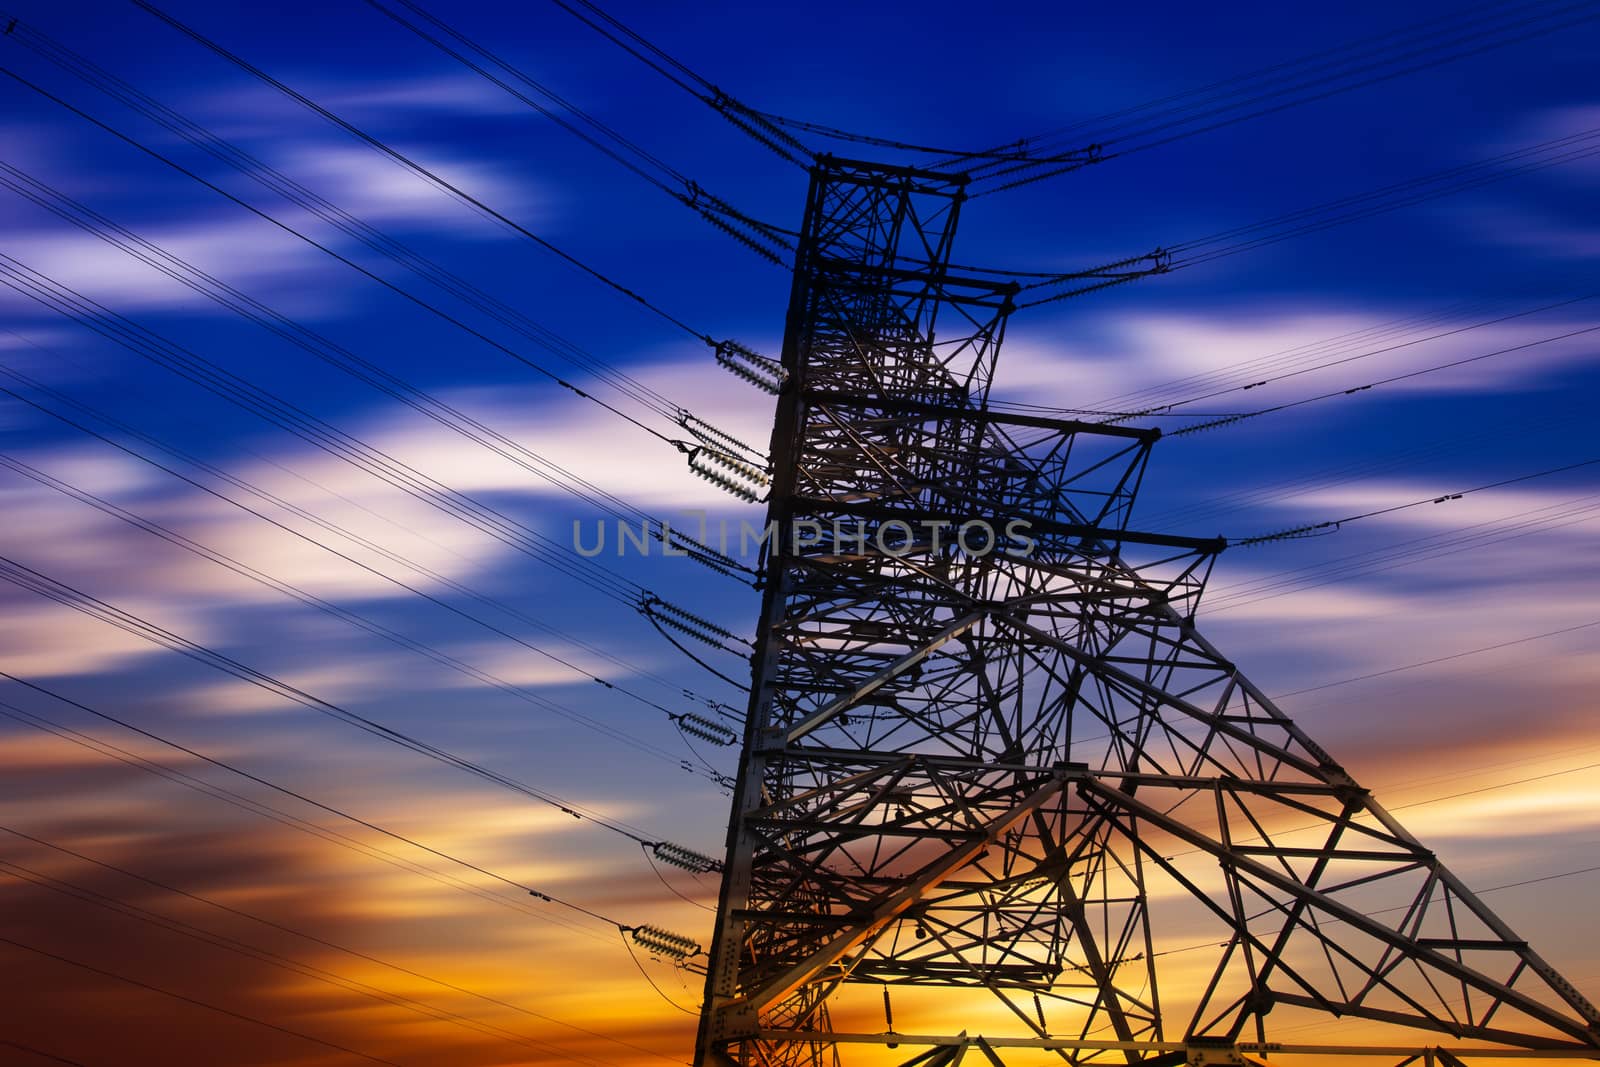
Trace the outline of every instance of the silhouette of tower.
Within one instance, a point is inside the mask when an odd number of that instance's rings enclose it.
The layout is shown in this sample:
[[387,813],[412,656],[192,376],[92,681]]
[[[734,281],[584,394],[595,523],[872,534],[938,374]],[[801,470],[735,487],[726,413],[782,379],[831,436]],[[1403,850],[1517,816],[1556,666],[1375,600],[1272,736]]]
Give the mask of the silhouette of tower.
[[[960,176],[822,157],[812,173],[788,316],[772,454],[775,470],[752,689],[696,1055],[698,1065],[1026,1063],[1242,1063],[1266,1041],[1268,1012],[1313,1012],[1511,1048],[1600,1057],[1600,1015],[1196,630],[1196,610],[1220,542],[1130,530],[1130,509],[1158,431],[995,412],[986,399],[1016,283],[949,263],[964,184]],[[1159,267],[1122,266],[1082,276],[1084,291]]]

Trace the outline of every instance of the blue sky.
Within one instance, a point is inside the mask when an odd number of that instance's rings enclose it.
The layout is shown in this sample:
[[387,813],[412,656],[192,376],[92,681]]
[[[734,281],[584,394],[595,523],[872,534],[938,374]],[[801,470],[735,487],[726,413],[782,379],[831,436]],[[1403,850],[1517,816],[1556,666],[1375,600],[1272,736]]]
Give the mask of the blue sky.
[[[1597,458],[1589,399],[1600,378],[1592,336],[1597,308],[1587,300],[1424,342],[1423,336],[1590,294],[1600,245],[1595,156],[1014,316],[996,388],[1009,401],[1116,410],[1137,389],[1165,401],[1195,395],[1172,381],[1202,374],[1220,390],[1194,410],[1247,411],[1539,341],[1515,352],[1158,445],[1134,524],[1173,532],[1246,536],[1383,508]],[[1596,611],[1595,466],[1355,523],[1334,535],[1230,551],[1218,565],[1203,627],[1271,692],[1282,693],[1557,631],[1564,633],[1285,701],[1364,783],[1417,809],[1404,815],[1470,880],[1488,886],[1596,865],[1594,722]],[[11,879],[6,937],[414,1063],[550,1062],[553,1055],[681,1062],[692,1024],[645,987],[613,930],[558,907],[517,913],[246,814],[14,719],[4,719],[5,825],[541,1013],[541,1019],[288,938],[281,950],[516,1031],[544,1051],[438,1022],[414,1031],[304,976],[293,980]],[[0,452],[478,669],[450,670],[207,562],[16,472],[0,469],[3,555],[337,703],[654,834],[715,852],[727,802],[664,716],[7,396],[0,405]],[[1013,7],[820,3],[801,5],[610,5],[607,10],[752,107],[910,141],[975,148],[1084,121],[1339,44],[1456,14],[1456,5]],[[1593,76],[1600,23],[1591,21],[971,202],[956,245],[959,262],[1028,271],[1090,267],[1600,126]],[[170,13],[702,331],[777,353],[788,277],[627,171],[360,2],[282,7],[173,4]],[[0,588],[0,669],[607,914],[705,936],[712,880],[650,871],[635,844],[383,743],[10,585]],[[754,517],[659,442],[8,78],[0,160],[650,513]],[[459,606],[464,586],[520,612],[482,611],[528,641],[677,710],[739,695],[679,655],[637,614],[6,288],[0,365],[404,557],[340,541],[360,561]],[[766,442],[772,399],[718,369],[705,345],[435,189],[128,3],[25,5],[11,14],[598,356],[754,444]],[[596,511],[9,191],[0,189],[0,251],[560,542]],[[450,23],[751,215],[796,228],[805,176],[554,6],[463,3]],[[329,1051],[13,948],[6,964],[30,975],[31,1042],[92,1061],[170,1016],[241,1063],[322,1063]],[[609,399],[602,387],[8,40],[3,66]],[[1491,898],[1575,978],[1600,978],[1589,874]],[[743,635],[754,623],[755,594],[682,560],[611,560],[628,577]],[[16,838],[6,859],[198,923],[243,923]],[[228,785],[260,790],[13,683],[0,701]],[[1415,339],[1417,343],[1251,390],[1247,362],[1302,346],[1311,364]],[[45,1022],[75,1015],[93,996],[117,1007],[118,1026],[64,1037]],[[334,535],[179,460],[172,467],[318,537]],[[652,751],[621,746],[550,711],[539,699],[610,725]],[[1259,600],[1248,583],[1319,566],[1297,588]],[[646,963],[669,997],[695,1004],[694,979]],[[1402,321],[1382,342],[1321,343]],[[1,384],[50,407],[61,402],[7,377]],[[143,451],[147,447],[78,411],[80,421]],[[550,1017],[651,1049],[629,1051]],[[729,774],[729,748],[699,753]]]

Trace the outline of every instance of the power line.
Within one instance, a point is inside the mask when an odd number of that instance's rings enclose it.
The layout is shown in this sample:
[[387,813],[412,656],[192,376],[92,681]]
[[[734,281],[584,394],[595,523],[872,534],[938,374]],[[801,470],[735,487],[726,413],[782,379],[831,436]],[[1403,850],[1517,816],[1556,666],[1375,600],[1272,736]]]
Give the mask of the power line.
[[5,1038],[0,1037],[0,1046],[5,1046],[54,1062],[69,1065],[69,1067],[89,1067],[80,1061],[45,1051],[36,1047]]
[[1391,353],[1432,341],[1504,323],[1595,299],[1600,293],[1589,293],[1583,295],[1499,315],[1467,324],[1454,326],[1418,337],[1351,354],[1342,354],[1335,358],[1307,366],[1303,359],[1289,365],[1293,369],[1283,369],[1264,377],[1257,376],[1266,372],[1257,361],[1253,361],[1251,381],[1242,385],[1212,385],[1199,387],[1210,390],[1136,411],[1118,414],[1114,422],[1130,418],[1170,413],[1174,409],[1233,392],[1248,391],[1291,378],[1372,357]]
[[[12,681],[183,754],[340,818],[518,891],[515,899],[492,893],[470,881],[405,858],[395,852],[323,826],[242,794],[196,777],[112,743],[71,728],[45,716],[0,701],[0,714],[77,746],[328,843],[522,915],[596,941],[609,942],[589,928],[525,902],[532,890],[518,881],[415,840],[187,746],[13,675],[2,675]],[[545,903],[557,903],[555,898],[537,897]]]
[[644,1047],[589,1028],[570,1023],[508,1001],[481,993],[426,973],[338,943],[316,935],[153,878],[9,827],[0,826],[0,830],[99,868],[110,871],[160,890],[203,904],[211,908],[296,937],[303,940],[426,982],[456,993],[591,1037],[597,1038],[656,1058],[671,1059]]
[[[402,6],[555,105],[558,110],[552,110],[414,22],[377,0],[366,0],[370,6],[546,118],[550,119],[683,205],[772,264],[786,269],[795,249],[791,238],[778,228],[751,218],[645,149],[526,74],[410,0],[397,0]],[[562,115],[565,111],[643,163],[644,167],[621,154]]]
[[[128,144],[209,188],[278,228],[329,255],[412,303],[429,311],[448,323],[535,370],[568,391],[599,406],[646,433],[684,453],[691,453],[691,447],[666,435],[610,404],[592,395],[517,351],[495,340],[458,318],[402,288],[236,196],[226,191],[160,153],[88,114],[6,68],[0,68],[1,72]],[[718,344],[708,336],[698,335],[709,347],[716,348]]]
[[651,845],[658,841],[642,831],[568,801],[555,794],[523,782],[311,694],[201,644],[188,639],[5,557],[0,555],[0,578],[27,590],[220,671],[277,696],[437,762],[451,766],[580,820],[643,845]]
[[1239,85],[1254,80],[1268,80],[1312,63],[1350,52],[1360,52],[1364,47],[1411,35],[1424,39],[1442,23],[1448,24],[1485,11],[1497,10],[1505,6],[1498,0],[1466,6],[1449,15],[1424,20],[1348,41],[1336,46],[1176,92],[1160,98],[1129,106],[1061,126],[1021,139],[1023,144],[1036,144],[1071,133],[1078,137],[1105,136],[1147,120],[1133,117],[1155,110],[1163,115],[1177,113],[1196,107],[1209,107],[1213,104],[1184,104],[1198,97],[1216,96],[1222,100],[1240,94]]
[[[504,601],[484,593],[299,506],[263,488],[141,431],[66,395],[0,362],[0,374],[119,432],[282,511],[425,577],[428,581],[510,617],[538,631],[549,634],[696,702],[710,704],[709,698],[679,686],[641,666],[635,666],[600,647],[533,616]],[[494,624],[420,588],[404,583],[226,494],[96,430],[85,423],[10,389],[0,387],[0,392],[69,427],[295,537],[349,561],[392,584],[490,630],[500,629]],[[660,706],[619,683],[608,679],[526,640],[513,637],[517,644],[592,681],[656,708]],[[59,359],[63,356],[36,344],[32,346]],[[279,465],[288,474],[296,473]]]
[[1553,435],[1580,421],[1590,417],[1586,411],[1571,411],[1554,417],[1545,413],[1523,413],[1497,420],[1473,424],[1470,430],[1432,439],[1427,444],[1395,450],[1383,450],[1362,460],[1322,467],[1307,475],[1230,491],[1179,507],[1158,510],[1144,517],[1144,524],[1157,526],[1176,521],[1193,522],[1196,517],[1216,515],[1291,498],[1307,492],[1345,484],[1370,474],[1415,465],[1418,461],[1446,456],[1458,457],[1474,449],[1487,447],[1504,434],[1530,426]]
[[390,485],[416,500],[457,518],[520,552],[620,602],[632,605],[640,587],[605,567],[573,555],[567,547],[491,507],[420,472],[380,450],[289,403],[71,289],[0,252],[0,282],[155,363]]
[[1477,648],[1355,676],[1348,677],[1275,695],[1273,699],[1278,700],[1412,670],[1468,657],[1600,626],[1600,619],[1584,623],[1508,640]]
[[[1175,245],[1170,250],[1180,266],[1194,265],[1299,235],[1474,188],[1553,166],[1586,158],[1600,151],[1600,128],[1593,128],[1493,156],[1320,204]],[[1338,211],[1344,213],[1321,219],[1316,217]]]
[[[343,608],[141,516],[1,452],[0,466],[226,569],[249,580],[397,646],[406,649],[567,720],[591,729],[610,739],[692,771],[689,766],[656,745],[643,742],[627,732],[551,700],[527,688],[509,682],[426,643],[410,637],[358,613]],[[422,591],[393,579],[388,579],[404,590],[438,603]],[[331,549],[327,550],[377,576],[387,576]],[[491,628],[496,634],[534,649],[503,629]],[[674,712],[652,701],[643,702],[671,717]],[[326,549],[320,542],[306,540]],[[0,386],[0,393],[10,392]]]
[[1239,539],[1230,539],[1230,547],[1242,547],[1309,536],[1319,531],[1334,532],[1346,525],[1364,519],[1386,515],[1424,505],[1450,502],[1472,494],[1587,467],[1600,463],[1599,457],[1497,481],[1453,493],[1420,499],[1331,520],[1305,525],[1274,533]]
[[257,157],[162,103],[25,23],[14,26],[10,38],[243,175],[483,313],[600,380],[637,403],[665,417],[674,417],[681,407],[640,380],[596,356],[398,240],[335,205]]
[[713,344],[708,334],[694,329],[677,317],[636,292],[531,231],[416,161],[299,93],[145,0],[132,0],[136,5],[222,58],[392,159],[437,188],[455,197],[489,218],[496,221],[675,326],[689,335]]
[[[28,200],[301,349],[581,501],[623,520],[636,519],[662,542],[686,544],[687,555],[725,574],[750,569],[698,542],[579,475],[532,450],[428,392],[413,385],[319,333],[286,316],[16,168],[0,160],[0,183]],[[694,451],[686,444],[651,430],[653,435],[687,454]]]
[[1576,329],[1559,334],[1379,379],[1354,387],[1332,391],[1251,411],[1224,416],[1191,425],[1169,432],[1168,436],[1175,437],[1234,425],[1247,420],[1296,408],[1321,401],[1352,395],[1379,387],[1513,353],[1599,331],[1600,324]]
[[1241,606],[1347,580],[1357,575],[1385,572],[1468,551],[1475,551],[1532,535],[1564,529],[1590,520],[1600,508],[1600,494],[1589,494],[1573,499],[1520,512],[1506,518],[1520,520],[1511,523],[1505,518],[1472,523],[1446,532],[1403,540],[1308,566],[1278,572],[1220,587],[1222,594],[1209,600],[1211,612],[1225,612]]
[[588,0],[575,0],[576,6],[563,0],[552,0],[556,5],[696,99],[705,104],[743,132],[784,160],[804,169],[815,153],[769,117],[745,105]]
[[115,898],[78,884],[49,875],[12,861],[0,859],[0,871],[29,884],[84,903],[92,904],[110,912],[306,978],[438,1021],[445,1022],[476,1033],[493,1037],[564,1059],[601,1066],[601,1061],[564,1053],[548,1044],[527,1038],[512,1031],[425,1003],[293,958]]
[[[1445,196],[1453,195],[1512,177],[1591,157],[1600,152],[1600,127],[1565,136],[1354,195],[1330,201],[1157,250],[1145,256],[1089,270],[1063,274],[1024,285],[1025,291],[1077,286],[1018,304],[1020,309],[1072,298],[1101,288],[1196,265]],[[1146,260],[1149,266],[1108,277],[1107,271]]]
[[[1449,36],[1431,28],[1411,42],[1388,44],[1361,52],[1355,46],[1394,35],[1386,34],[1215,84],[1211,89],[1224,89],[1262,75],[1281,71],[1324,72],[1296,81],[1297,73],[1267,79],[1258,87],[1211,94],[1213,100],[1167,108],[1146,118],[1130,118],[1162,102],[1123,109],[1124,121],[1081,135],[1093,139],[1092,155],[1068,160],[1045,171],[1039,169],[1059,161],[1048,158],[1009,163],[1002,160],[983,163],[966,171],[976,181],[997,181],[1016,174],[1011,180],[973,194],[988,195],[1063,174],[1091,163],[1126,156],[1344,93],[1579,25],[1596,17],[1592,12],[1561,21],[1551,21],[1592,6],[1587,2],[1567,5],[1528,15],[1526,9],[1484,16],[1476,12],[1424,23],[1419,27],[1437,27],[1440,22],[1461,22],[1460,29],[1512,15],[1512,19]],[[1342,51],[1354,51],[1348,58],[1314,65],[1308,61]],[[1097,120],[1089,120],[1069,129],[1092,127]],[[1378,57],[1397,48],[1406,49],[1384,59]],[[1202,89],[1167,99],[1207,93]],[[1037,137],[1024,139],[1023,145],[1040,142]]]
[[351,1056],[392,1067],[404,1067],[391,1060],[385,1059],[281,1025],[95,966],[7,937],[0,936],[0,943],[92,973],[223,1015],[313,1043]]

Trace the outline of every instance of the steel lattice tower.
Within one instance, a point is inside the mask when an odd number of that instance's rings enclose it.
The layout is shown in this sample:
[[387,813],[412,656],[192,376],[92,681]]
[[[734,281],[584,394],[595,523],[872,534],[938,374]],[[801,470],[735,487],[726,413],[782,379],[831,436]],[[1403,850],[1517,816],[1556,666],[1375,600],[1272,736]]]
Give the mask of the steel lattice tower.
[[[1266,1041],[1266,1014],[1281,1005],[1406,1026],[1501,1047],[1600,1057],[1600,1015],[1195,629],[1196,608],[1220,542],[1130,531],[1129,511],[1158,431],[994,413],[986,397],[1016,286],[949,263],[964,183],[952,175],[822,157],[812,174],[788,317],[772,451],[775,473],[754,676],[696,1056],[697,1065],[919,1064],[1089,1062],[1230,1062]],[[1209,956],[1188,956],[1179,996],[1157,982],[1170,937],[1210,936]],[[829,1006],[859,985],[920,1027],[900,1034],[885,1016],[845,1018]],[[975,519],[1002,533],[993,544],[974,526],[963,546],[957,527]]]

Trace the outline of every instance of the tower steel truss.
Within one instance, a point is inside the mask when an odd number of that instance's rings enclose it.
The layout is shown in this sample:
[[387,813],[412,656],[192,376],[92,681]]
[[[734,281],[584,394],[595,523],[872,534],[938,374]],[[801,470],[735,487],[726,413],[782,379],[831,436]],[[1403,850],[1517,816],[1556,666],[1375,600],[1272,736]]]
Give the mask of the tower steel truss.
[[[785,336],[758,647],[696,1055],[697,1065],[917,1064],[1074,1062],[1183,1063],[1265,1046],[1267,1013],[1282,1006],[1410,1027],[1499,1048],[1600,1055],[1600,1013],[1505,925],[1195,628],[1198,600],[1221,542],[1131,530],[1130,509],[1158,431],[994,413],[986,401],[1015,286],[949,263],[963,180],[947,174],[825,158],[813,169]],[[1086,275],[1086,289],[1117,279]]]

